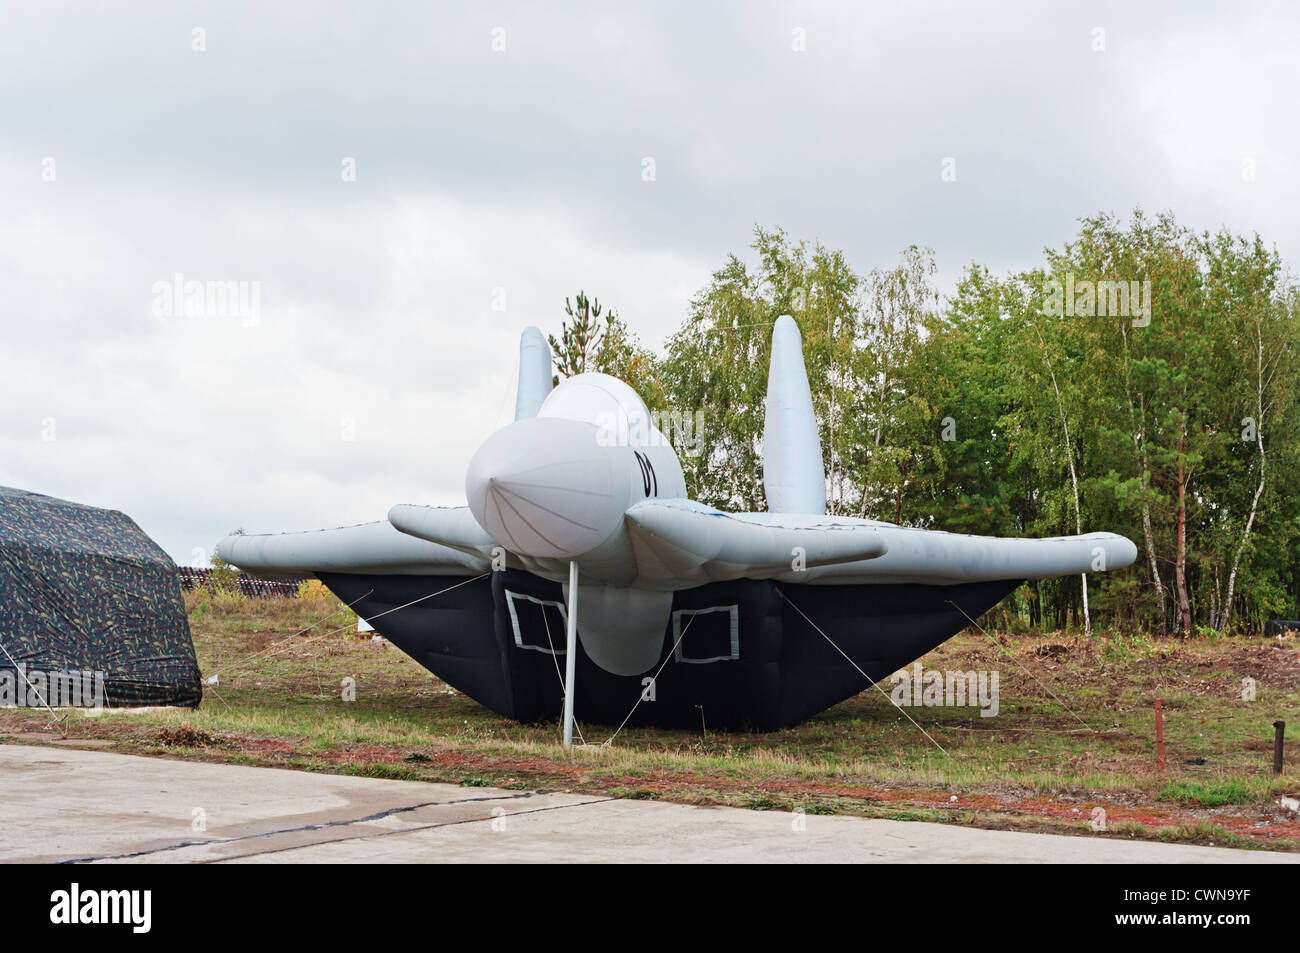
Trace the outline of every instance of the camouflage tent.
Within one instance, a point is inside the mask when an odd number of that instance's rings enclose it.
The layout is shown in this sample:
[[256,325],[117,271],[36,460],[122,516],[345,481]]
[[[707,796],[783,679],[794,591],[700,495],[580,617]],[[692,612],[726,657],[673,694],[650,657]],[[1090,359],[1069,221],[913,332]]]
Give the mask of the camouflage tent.
[[201,682],[174,562],[129,518],[121,513],[0,486],[0,704],[124,706],[163,705],[197,706],[201,699]]

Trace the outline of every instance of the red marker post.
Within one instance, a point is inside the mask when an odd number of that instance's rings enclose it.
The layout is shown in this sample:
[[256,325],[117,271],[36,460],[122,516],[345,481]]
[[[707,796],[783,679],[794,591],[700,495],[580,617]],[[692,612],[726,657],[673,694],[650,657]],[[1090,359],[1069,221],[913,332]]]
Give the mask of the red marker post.
[[1162,705],[1161,700],[1157,698],[1155,701],[1156,721],[1157,757],[1160,771],[1164,772],[1165,766]]

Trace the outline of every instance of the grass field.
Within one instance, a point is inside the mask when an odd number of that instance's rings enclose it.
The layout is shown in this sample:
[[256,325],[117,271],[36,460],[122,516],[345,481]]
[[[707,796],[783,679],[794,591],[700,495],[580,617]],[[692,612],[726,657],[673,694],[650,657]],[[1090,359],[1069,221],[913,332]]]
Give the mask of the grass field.
[[[1004,828],[1300,850],[1300,816],[1278,805],[1280,795],[1300,796],[1300,750],[1289,750],[1284,774],[1272,776],[1273,721],[1286,718],[1289,748],[1300,729],[1300,644],[1259,638],[1168,640],[1096,637],[1006,638],[969,630],[924,658],[926,668],[999,671],[1000,712],[984,719],[975,708],[909,708],[924,734],[878,690],[867,691],[794,728],[769,734],[623,729],[608,746],[612,726],[579,725],[587,746],[564,753],[557,725],[521,725],[501,718],[445,685],[394,647],[355,633],[355,617],[319,587],[299,599],[254,600],[200,591],[186,595],[201,670],[219,677],[199,709],[86,714],[18,709],[0,710],[0,741],[38,742],[60,737],[135,753],[479,786],[593,792],[703,804],[926,820]],[[1156,766],[1154,699],[1163,702],[1166,768]],[[1242,679],[1255,679],[1257,699],[1242,700]],[[355,700],[344,699],[347,678],[355,681]]]

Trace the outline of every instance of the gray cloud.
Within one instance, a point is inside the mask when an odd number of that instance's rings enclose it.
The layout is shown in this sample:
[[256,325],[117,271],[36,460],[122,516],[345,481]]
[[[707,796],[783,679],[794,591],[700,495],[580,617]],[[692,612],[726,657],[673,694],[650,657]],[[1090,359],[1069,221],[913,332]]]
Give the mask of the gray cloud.
[[[1300,17],[1290,6],[1050,5],[675,4],[650,9],[517,3],[461,6],[82,6],[9,10],[0,41],[0,208],[6,398],[0,406],[0,481],[128,510],[182,562],[230,528],[291,529],[381,517],[391,502],[456,502],[468,454],[509,413],[518,332],[529,323],[556,329],[564,296],[583,286],[618,306],[652,346],[680,323],[690,296],[760,222],[844,249],[857,268],[890,265],[910,242],[934,246],[947,283],[972,259],[1000,269],[1029,265],[1093,211],[1172,208],[1189,225],[1260,232],[1294,262],[1300,243],[1293,164],[1300,133],[1289,119],[1300,76],[1290,43]],[[178,272],[197,280],[260,281],[260,318],[154,316],[151,289]],[[940,181],[943,158],[956,159],[957,182]],[[357,160],[357,181],[340,180],[343,157]],[[191,50],[192,28],[206,29],[206,52]],[[493,28],[505,27],[505,52],[492,51]],[[1244,158],[1257,163],[1257,181],[1242,182]],[[643,158],[654,157],[656,181],[642,181]],[[56,181],[41,181],[45,158],[55,159]],[[491,310],[496,288],[505,288],[506,311]],[[1105,52],[1093,52],[1094,28],[1105,29]],[[791,49],[798,28],[807,51]]]

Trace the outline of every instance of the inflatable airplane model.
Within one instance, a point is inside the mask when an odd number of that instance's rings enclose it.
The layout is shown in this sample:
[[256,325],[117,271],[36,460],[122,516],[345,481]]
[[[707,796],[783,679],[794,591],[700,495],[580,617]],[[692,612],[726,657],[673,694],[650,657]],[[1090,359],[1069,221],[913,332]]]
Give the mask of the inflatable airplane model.
[[222,558],[252,573],[287,578],[317,577],[398,647],[454,687],[502,715],[524,721],[553,720],[564,710],[567,743],[573,715],[587,722],[685,727],[779,729],[862,691],[951,637],[1026,580],[1123,568],[1137,557],[1131,540],[1108,533],[1049,539],[980,538],[825,514],[825,474],[797,325],[784,315],[773,329],[763,448],[766,513],[725,513],[689,499],[678,457],[631,386],[604,374],[580,374],[552,387],[550,350],[537,328],[523,332],[515,420],[490,437],[471,459],[466,478],[467,507],[393,506],[384,522],[304,533],[229,536],[217,546]]

